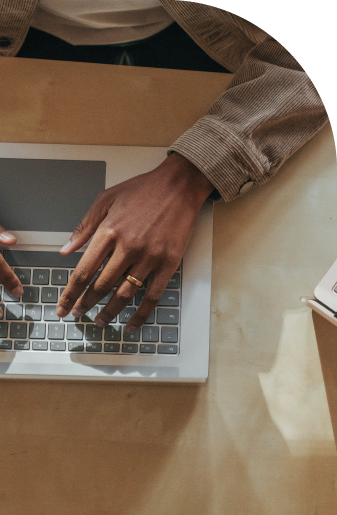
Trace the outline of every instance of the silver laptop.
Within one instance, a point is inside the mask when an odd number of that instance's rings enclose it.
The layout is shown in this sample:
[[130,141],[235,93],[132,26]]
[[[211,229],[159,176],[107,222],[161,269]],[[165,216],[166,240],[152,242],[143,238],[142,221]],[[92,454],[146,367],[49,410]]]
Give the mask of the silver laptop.
[[0,148],[0,221],[3,226],[17,237],[17,244],[9,249],[0,245],[4,257],[23,283],[25,293],[19,298],[14,298],[0,286],[1,299],[4,315],[0,321],[0,377],[97,380],[118,380],[178,382],[203,382],[208,378],[213,209],[211,202],[206,202],[202,208],[194,234],[180,266],[171,279],[158,306],[141,330],[131,335],[125,331],[125,324],[140,303],[143,292],[139,290],[131,305],[127,306],[103,331],[93,323],[95,316],[108,300],[109,295],[79,320],[70,315],[64,319],[58,319],[55,312],[56,302],[86,247],[68,256],[60,256],[59,249],[68,240],[77,224],[91,205],[99,191],[157,167],[166,157],[166,148],[17,144],[1,143]]
[[302,297],[301,300],[303,302],[330,322],[337,326],[337,259],[332,265],[314,290],[314,297]]

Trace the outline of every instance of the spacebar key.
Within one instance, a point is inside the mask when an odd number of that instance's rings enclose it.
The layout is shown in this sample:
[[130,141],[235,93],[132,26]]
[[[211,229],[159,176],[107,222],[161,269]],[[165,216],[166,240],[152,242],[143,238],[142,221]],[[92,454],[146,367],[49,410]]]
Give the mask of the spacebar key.
[[13,266],[42,267],[71,268],[75,268],[77,265],[83,254],[82,252],[75,252],[66,256],[62,255],[58,252],[44,251],[27,251],[5,250],[3,252],[3,256],[8,265]]

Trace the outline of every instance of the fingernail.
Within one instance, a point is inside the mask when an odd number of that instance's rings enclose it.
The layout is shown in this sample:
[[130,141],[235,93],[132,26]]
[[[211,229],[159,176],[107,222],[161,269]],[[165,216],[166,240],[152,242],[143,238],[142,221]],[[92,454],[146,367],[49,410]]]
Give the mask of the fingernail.
[[16,237],[7,231],[5,231],[0,234],[0,239],[5,242],[7,242],[11,240],[16,240]]
[[127,332],[132,333],[136,332],[138,328],[139,327],[133,326],[128,326],[130,327],[126,327]]
[[22,286],[18,286],[16,287],[10,291],[11,295],[15,297],[20,297],[23,293],[23,288]]
[[85,311],[84,310],[80,310],[76,308],[73,308],[72,311],[73,316],[76,317],[80,317],[85,314]]
[[98,327],[102,327],[102,328],[108,325],[106,322],[101,319],[102,318],[97,317],[96,319],[95,317],[95,323]]
[[58,306],[56,309],[56,314],[61,318],[65,317],[66,315],[67,317],[68,311],[66,309],[61,306]]
[[60,250],[60,252],[62,252],[66,251],[71,247],[72,243],[72,242],[70,239]]

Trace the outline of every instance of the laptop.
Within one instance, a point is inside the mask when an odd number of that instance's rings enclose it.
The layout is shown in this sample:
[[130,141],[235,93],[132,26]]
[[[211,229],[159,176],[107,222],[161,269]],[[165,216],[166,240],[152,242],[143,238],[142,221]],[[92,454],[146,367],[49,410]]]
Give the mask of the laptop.
[[337,259],[329,269],[314,290],[314,297],[306,296],[301,297],[301,301],[336,326],[337,326]]
[[131,303],[103,331],[93,323],[96,314],[108,301],[109,295],[83,317],[76,319],[70,314],[64,319],[58,319],[55,311],[56,303],[86,247],[68,256],[60,256],[59,250],[69,239],[73,231],[100,191],[158,166],[167,156],[165,148],[0,143],[0,218],[2,226],[17,237],[17,244],[10,248],[0,245],[0,249],[5,259],[23,283],[24,295],[15,299],[0,285],[0,301],[4,314],[0,322],[0,378],[13,378],[161,382],[205,382],[208,376],[212,252],[213,212],[212,202],[205,202],[188,248],[178,269],[171,279],[158,306],[141,330],[136,335],[125,332],[125,324],[140,303],[143,292],[139,290]]

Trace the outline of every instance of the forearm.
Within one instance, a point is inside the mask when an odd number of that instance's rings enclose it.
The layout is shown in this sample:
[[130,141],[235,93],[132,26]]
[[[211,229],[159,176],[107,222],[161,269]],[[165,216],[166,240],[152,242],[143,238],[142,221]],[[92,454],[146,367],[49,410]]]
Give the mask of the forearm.
[[257,46],[249,53],[228,88],[211,107],[209,113],[178,139],[171,148],[185,157],[204,173],[227,202],[238,196],[243,185],[250,180],[254,187],[264,183],[276,172],[283,162],[315,134],[328,120],[323,104],[311,81],[293,57],[278,43],[270,38]]

